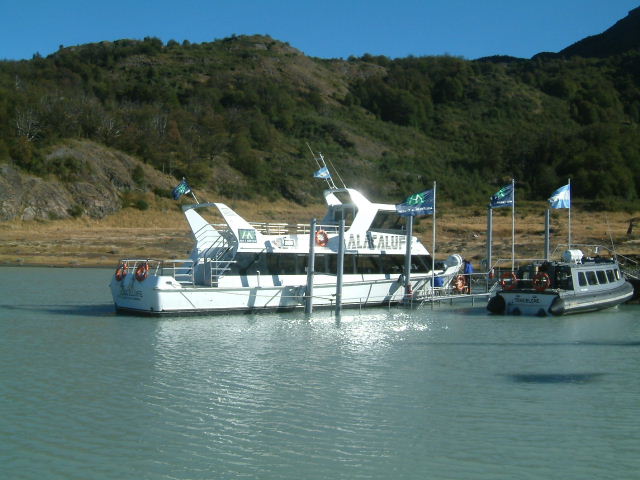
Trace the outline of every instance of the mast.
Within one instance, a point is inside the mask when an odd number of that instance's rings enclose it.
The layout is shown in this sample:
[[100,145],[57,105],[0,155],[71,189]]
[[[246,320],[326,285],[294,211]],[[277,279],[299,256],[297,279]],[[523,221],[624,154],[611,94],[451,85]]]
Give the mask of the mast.
[[[324,168],[328,170],[328,167],[323,156],[320,152],[316,155],[307,142],[307,146],[312,154],[318,168],[319,170]],[[330,174],[322,178],[326,181],[329,188],[334,190],[338,189],[334,182],[332,177]],[[346,188],[346,184],[345,186],[343,181],[342,183],[344,188]],[[340,178],[341,182],[343,180]]]

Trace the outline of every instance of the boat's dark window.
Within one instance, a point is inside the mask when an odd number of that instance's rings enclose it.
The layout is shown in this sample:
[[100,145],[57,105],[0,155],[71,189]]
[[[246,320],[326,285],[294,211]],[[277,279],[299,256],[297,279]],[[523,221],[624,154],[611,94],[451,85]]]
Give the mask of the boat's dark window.
[[356,207],[348,206],[343,207],[337,207],[334,211],[334,221],[338,223],[343,219],[345,220],[345,226],[350,226],[352,223],[357,211]]
[[380,273],[381,269],[380,265],[376,256],[370,255],[357,255],[357,272],[361,274],[369,274]]
[[426,273],[431,271],[431,256],[412,256],[411,269],[412,272],[421,273]]
[[[343,263],[343,274],[349,274],[356,273],[355,269],[356,265],[355,262],[356,260],[355,255],[346,255],[345,253]],[[328,260],[329,265],[327,273],[337,274],[337,263],[338,255],[328,255]]]
[[604,284],[608,283],[606,276],[606,274],[604,270],[599,270],[595,273],[597,274],[598,281],[600,284]]
[[594,271],[587,271],[586,274],[589,285],[597,285],[598,283],[596,275]]
[[382,255],[379,257],[382,268],[383,273],[392,275],[396,274],[400,274],[405,269],[403,268],[404,262],[404,257],[400,255]]
[[620,273],[619,269],[615,269],[614,271],[616,280],[620,280]]
[[[328,264],[329,264],[328,268],[327,273],[334,274],[338,273],[337,272],[337,255],[329,255],[328,258]],[[349,264],[348,263],[345,257],[345,265]],[[348,273],[345,271],[343,271],[343,273]]]
[[[378,273],[399,274],[404,271],[404,255],[344,255],[344,274],[351,273],[365,274]],[[318,273],[327,273],[335,275],[338,270],[338,255],[316,255],[315,264],[315,271]],[[425,273],[431,271],[431,257],[428,255],[411,255],[411,272],[416,273]],[[300,273],[304,273],[306,265],[306,259],[298,259],[298,267]],[[284,268],[287,268],[284,263],[278,263],[276,271],[281,274],[285,274]],[[285,256],[279,253],[279,257]]]
[[259,271],[264,271],[268,266],[264,264],[264,255],[253,253],[239,253],[235,259],[236,263],[231,265],[231,273],[238,273],[241,275],[255,275]]
[[613,270],[607,270],[606,272],[609,282],[614,282],[615,280],[615,278]]
[[329,258],[328,260],[329,255],[321,254],[323,255],[316,255],[315,258],[314,268],[314,272],[319,273],[329,273]]
[[585,275],[584,272],[578,272],[578,281],[580,286],[587,286],[587,280]]
[[405,222],[404,217],[400,217],[396,212],[389,212],[379,211],[374,219],[370,228],[376,230],[399,230],[405,228]]
[[303,258],[295,254],[283,253],[274,254],[269,252],[267,255],[267,261],[268,273],[274,275],[294,275],[298,273],[302,273],[304,271]]

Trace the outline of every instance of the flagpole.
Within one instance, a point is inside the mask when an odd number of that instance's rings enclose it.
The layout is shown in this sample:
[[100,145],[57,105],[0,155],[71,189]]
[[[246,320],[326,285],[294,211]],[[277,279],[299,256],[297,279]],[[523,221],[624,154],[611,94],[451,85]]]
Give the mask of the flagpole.
[[571,249],[571,182],[569,177],[568,181],[569,189],[569,199],[568,218],[568,249]]
[[487,213],[487,271],[491,273],[492,265],[492,242],[493,236],[492,227],[493,223],[492,214],[492,208],[490,204]]
[[410,280],[411,268],[411,247],[412,239],[413,219],[413,215],[408,215],[406,222],[406,241],[405,262],[404,275],[405,273],[404,282],[404,302],[410,302],[411,286]]
[[512,271],[515,271],[515,179],[512,178]]
[[436,180],[433,183],[433,211],[432,234],[432,250],[431,254],[432,258],[432,264],[431,269],[432,275],[431,282],[432,292],[434,292],[434,282],[435,260],[436,238]]

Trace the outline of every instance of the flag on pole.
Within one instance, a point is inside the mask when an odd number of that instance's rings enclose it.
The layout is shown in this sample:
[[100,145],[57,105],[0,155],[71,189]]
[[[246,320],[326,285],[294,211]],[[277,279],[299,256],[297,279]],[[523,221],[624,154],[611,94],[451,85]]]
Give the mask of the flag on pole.
[[314,178],[328,179],[331,178],[331,174],[326,166],[324,166],[318,170],[314,173]]
[[490,198],[490,208],[504,207],[513,205],[513,197],[514,189],[513,184],[509,184],[502,188]]
[[434,213],[434,191],[433,189],[425,191],[409,196],[404,203],[398,204],[396,206],[396,212],[401,216],[429,215]]
[[178,200],[181,196],[192,192],[184,177],[181,182],[174,188],[172,192],[172,196],[174,200]]
[[548,200],[550,203],[551,208],[570,208],[570,184],[561,187],[554,192]]

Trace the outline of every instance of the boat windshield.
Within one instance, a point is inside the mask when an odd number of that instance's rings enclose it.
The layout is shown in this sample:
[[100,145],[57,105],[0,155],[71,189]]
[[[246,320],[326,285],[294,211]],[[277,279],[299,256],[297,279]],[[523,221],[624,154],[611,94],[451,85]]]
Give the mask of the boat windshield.
[[379,211],[374,219],[370,228],[376,230],[392,230],[390,231],[404,230],[406,224],[405,217],[401,217],[395,212]]
[[357,212],[357,208],[353,205],[340,205],[329,207],[328,211],[321,223],[325,225],[339,225],[340,220],[344,219],[346,227],[350,226],[353,222],[354,219]]

